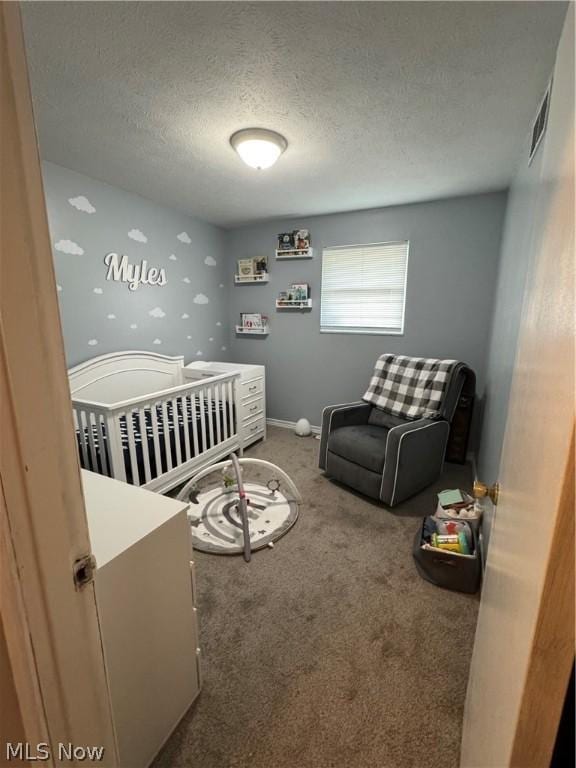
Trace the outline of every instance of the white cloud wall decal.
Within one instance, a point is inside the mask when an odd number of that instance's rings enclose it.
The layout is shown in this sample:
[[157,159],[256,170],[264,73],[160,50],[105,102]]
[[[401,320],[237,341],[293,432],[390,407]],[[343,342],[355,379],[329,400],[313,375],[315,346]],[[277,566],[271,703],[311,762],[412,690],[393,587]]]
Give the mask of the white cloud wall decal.
[[211,336],[208,340],[210,341],[208,342],[213,342],[214,340],[213,336],[212,338]]
[[150,310],[148,314],[152,317],[160,319],[166,316],[166,314],[160,307],[156,307],[151,310]]
[[96,212],[96,209],[85,196],[81,195],[76,197],[70,198],[68,200],[69,204],[75,208],[80,211],[88,214],[92,214]]
[[143,232],[138,229],[131,229],[128,233],[128,237],[138,242],[147,243],[148,239]]
[[215,266],[217,265],[217,261],[211,256],[207,256],[204,260],[204,263],[209,266]]
[[103,293],[103,289],[98,287],[97,287],[93,289],[93,293],[95,294],[102,295]]
[[221,349],[221,351],[226,351],[227,349],[227,347],[226,346],[222,346]]
[[196,353],[197,356],[199,356],[203,355],[203,352],[200,350],[199,349]]
[[190,237],[187,232],[183,232],[179,234],[178,233],[177,238],[180,242],[188,244],[191,244],[192,241]]
[[208,304],[210,300],[209,299],[208,297],[203,294],[198,294],[194,297],[193,302],[196,304]]
[[114,314],[108,314],[107,317],[107,319],[111,320],[115,320],[116,319],[116,315]]
[[221,321],[217,321],[216,324],[216,326],[221,327],[219,326],[223,326],[222,325]]
[[191,335],[187,335],[187,339],[190,340],[192,339],[192,336]]
[[91,339],[88,341],[88,345],[93,346],[97,345],[98,344],[98,340],[96,339]]
[[84,255],[84,249],[73,241],[67,239],[63,239],[56,242],[54,246],[55,250],[66,254],[73,255]]
[[181,317],[181,319],[189,319],[189,314],[185,313],[183,313]]
[[61,287],[58,283],[57,285],[57,292],[62,292],[62,285]]
[[220,287],[221,289],[225,287],[223,283],[220,283],[219,285],[219,289]]
[[175,254],[171,254],[169,257],[169,260],[174,261],[178,260],[177,259],[177,256]]
[[153,344],[158,345],[162,344],[162,341],[160,339],[156,338],[155,340],[154,338]]
[[191,283],[191,281],[189,277],[184,277],[183,280],[184,283],[189,284]]
[[138,328],[138,325],[134,323],[132,324],[130,324],[130,329],[134,329],[133,330]]

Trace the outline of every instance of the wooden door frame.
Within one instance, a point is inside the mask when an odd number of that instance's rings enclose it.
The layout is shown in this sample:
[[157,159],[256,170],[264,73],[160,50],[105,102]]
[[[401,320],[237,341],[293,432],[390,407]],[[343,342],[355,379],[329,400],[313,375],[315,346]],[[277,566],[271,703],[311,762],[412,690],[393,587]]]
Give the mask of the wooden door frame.
[[513,741],[510,765],[519,768],[527,766],[548,765],[553,751],[567,689],[574,661],[574,629],[575,611],[574,606],[575,588],[574,547],[575,525],[574,515],[575,503],[575,434],[573,430],[558,513],[554,529],[538,618],[533,640],[519,715]]
[[78,746],[104,746],[104,766],[117,766],[117,756],[93,583],[80,590],[75,588],[72,573],[74,560],[91,552],[73,426],[53,264],[18,2],[1,2],[0,7],[1,150],[0,231],[0,420],[2,427],[0,447],[0,608],[6,632],[6,643],[26,737],[33,749],[40,741],[50,744],[52,756],[47,765],[57,760],[57,744],[70,742]]

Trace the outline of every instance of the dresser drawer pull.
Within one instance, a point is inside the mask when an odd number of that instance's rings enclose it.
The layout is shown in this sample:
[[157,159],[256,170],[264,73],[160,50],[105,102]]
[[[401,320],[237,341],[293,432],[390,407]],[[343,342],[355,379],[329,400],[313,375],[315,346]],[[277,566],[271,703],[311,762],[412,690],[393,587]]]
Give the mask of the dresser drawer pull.
[[259,406],[258,405],[254,405],[248,410],[251,412],[257,411]]
[[249,431],[252,432],[254,432],[262,429],[261,425],[259,424],[255,424],[257,425],[252,426]]
[[253,392],[253,391],[257,391],[258,387],[257,385],[253,385],[248,388],[248,391]]

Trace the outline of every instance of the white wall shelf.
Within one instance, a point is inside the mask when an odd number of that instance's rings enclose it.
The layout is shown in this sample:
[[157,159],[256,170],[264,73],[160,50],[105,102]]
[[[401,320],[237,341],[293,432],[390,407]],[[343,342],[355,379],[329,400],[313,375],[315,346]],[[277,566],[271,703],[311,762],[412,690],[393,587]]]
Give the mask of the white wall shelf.
[[306,310],[312,308],[312,299],[309,299],[301,301],[294,301],[296,300],[286,301],[276,299],[276,309],[281,310],[289,310],[293,309],[300,310]]
[[235,274],[234,279],[236,284],[254,284],[265,283],[269,282],[269,277],[268,273],[263,273],[259,275],[244,276],[236,275]]
[[269,331],[268,325],[261,328],[253,327],[248,327],[237,325],[235,326],[236,334],[241,335],[245,335],[264,336],[268,335]]
[[302,259],[303,258],[314,258],[314,252],[312,247],[304,249],[296,249],[276,250],[275,252],[277,260]]

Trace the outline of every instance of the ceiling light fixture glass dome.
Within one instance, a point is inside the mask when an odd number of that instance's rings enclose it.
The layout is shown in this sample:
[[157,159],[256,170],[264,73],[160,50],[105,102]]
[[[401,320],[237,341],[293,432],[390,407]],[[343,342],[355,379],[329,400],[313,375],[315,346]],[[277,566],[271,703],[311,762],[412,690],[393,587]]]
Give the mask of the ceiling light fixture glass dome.
[[258,170],[272,167],[287,147],[287,140],[280,134],[271,130],[256,128],[239,130],[230,137],[230,144],[247,165]]

